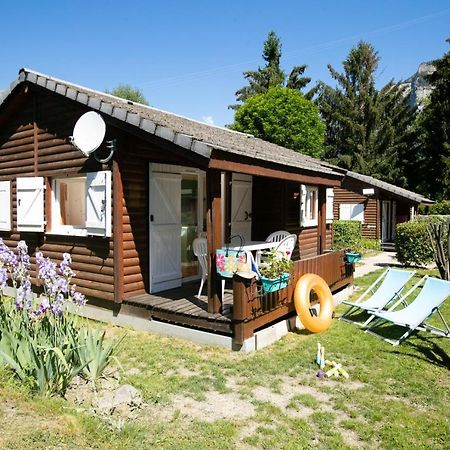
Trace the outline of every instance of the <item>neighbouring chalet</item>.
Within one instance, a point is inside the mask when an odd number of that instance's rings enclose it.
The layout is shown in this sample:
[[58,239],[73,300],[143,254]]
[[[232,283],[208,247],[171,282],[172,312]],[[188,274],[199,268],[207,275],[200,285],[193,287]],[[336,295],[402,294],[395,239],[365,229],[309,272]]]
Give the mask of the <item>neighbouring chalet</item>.
[[411,220],[417,213],[418,205],[429,205],[434,202],[416,193],[379,180],[369,176],[347,171],[341,186],[334,189],[334,218],[342,220],[357,220],[362,222],[362,234],[364,238],[379,240],[384,249],[394,249],[395,232],[397,224]]
[[[334,292],[352,282],[352,267],[345,264],[343,252],[331,252],[333,202],[333,188],[338,189],[335,198],[339,197],[344,171],[328,164],[248,135],[209,125],[89,89],[22,68],[17,79],[0,100],[0,236],[12,249],[21,238],[28,242],[34,270],[34,253],[38,250],[58,262],[66,251],[72,255],[77,287],[99,310],[124,313],[163,325],[167,324],[180,330],[200,330],[227,337],[238,348],[253,337],[256,331],[294,314],[293,291],[297,278],[306,271],[322,275]],[[282,228],[298,236],[292,280],[288,287],[272,294],[260,295],[255,283],[236,277],[228,283],[223,297],[213,260],[214,252],[237,233],[249,240],[265,240],[268,234]],[[72,145],[70,140],[77,118],[89,111],[99,112],[106,123],[106,141],[115,140],[117,151],[107,164],[100,163],[92,156],[86,157]],[[197,298],[199,267],[191,249],[193,238],[202,234],[207,236],[211,267],[207,295]],[[104,142],[98,151],[108,153]]]

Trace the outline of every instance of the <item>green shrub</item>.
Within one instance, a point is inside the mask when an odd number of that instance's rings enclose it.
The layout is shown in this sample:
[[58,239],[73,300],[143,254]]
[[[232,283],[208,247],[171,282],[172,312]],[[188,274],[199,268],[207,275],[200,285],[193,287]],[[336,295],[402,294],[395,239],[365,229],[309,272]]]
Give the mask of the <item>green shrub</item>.
[[450,223],[450,215],[445,215],[433,214],[431,215],[420,215],[416,216],[415,220],[419,222],[424,222],[434,224],[446,223]]
[[375,239],[364,239],[364,238],[360,240],[358,251],[370,250],[377,251],[381,251],[381,244],[379,240]]
[[361,222],[357,221],[341,220],[334,220],[333,223],[333,249],[337,250],[342,249],[358,249],[361,241]]
[[[433,204],[428,207],[428,214],[431,215],[450,215],[450,200],[442,200],[444,201],[437,202]],[[421,205],[419,209],[420,214],[426,214],[425,211],[426,211],[426,207]]]
[[397,258],[400,263],[407,265],[424,265],[433,261],[434,259],[433,249],[429,237],[427,230],[427,223],[422,221],[411,221],[403,223],[397,225],[396,230],[396,239],[395,243],[397,252]]

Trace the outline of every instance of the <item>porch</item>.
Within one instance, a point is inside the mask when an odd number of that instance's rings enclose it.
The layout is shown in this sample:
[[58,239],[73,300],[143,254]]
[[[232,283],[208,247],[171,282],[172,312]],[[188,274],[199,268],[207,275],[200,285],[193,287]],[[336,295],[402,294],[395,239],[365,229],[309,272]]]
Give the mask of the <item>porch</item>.
[[336,251],[305,259],[295,261],[288,287],[269,294],[263,293],[255,280],[246,280],[236,276],[228,281],[220,310],[216,313],[208,312],[208,300],[207,296],[196,297],[199,283],[188,283],[179,288],[164,291],[157,294],[143,294],[125,300],[123,304],[139,309],[145,317],[154,320],[231,337],[237,346],[242,345],[245,341],[253,336],[254,332],[291,315],[295,312],[293,297],[296,282],[304,273],[315,273],[325,279],[333,293],[353,282],[353,266],[345,263],[343,251]]

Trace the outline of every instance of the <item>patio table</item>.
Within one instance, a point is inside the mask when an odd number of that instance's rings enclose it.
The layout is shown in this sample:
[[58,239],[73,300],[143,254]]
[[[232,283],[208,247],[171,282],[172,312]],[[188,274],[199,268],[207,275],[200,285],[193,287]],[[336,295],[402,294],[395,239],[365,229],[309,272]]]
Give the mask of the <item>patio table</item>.
[[240,251],[238,250],[249,251],[255,251],[274,248],[280,243],[278,242],[255,241],[248,241],[243,245],[238,245],[228,244],[227,247],[231,250],[235,250]]

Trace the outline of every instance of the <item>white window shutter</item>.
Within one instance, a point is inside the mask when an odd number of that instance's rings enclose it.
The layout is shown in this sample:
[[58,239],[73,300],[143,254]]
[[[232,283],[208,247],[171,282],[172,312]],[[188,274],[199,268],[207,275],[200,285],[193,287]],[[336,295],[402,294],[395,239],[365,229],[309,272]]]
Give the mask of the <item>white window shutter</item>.
[[334,216],[333,210],[334,206],[334,189],[332,188],[327,188],[326,191],[326,223],[332,223]]
[[24,177],[22,178],[17,178],[17,227],[18,231],[35,232],[43,232],[45,223],[44,218],[44,192],[45,186],[43,177]]
[[300,226],[303,226],[305,222],[306,218],[306,186],[302,184],[301,186],[300,184]]
[[11,181],[0,181],[0,230],[5,231],[10,231],[11,229]]
[[91,235],[107,237],[111,236],[111,171],[100,171],[86,174],[86,225],[87,233]]

